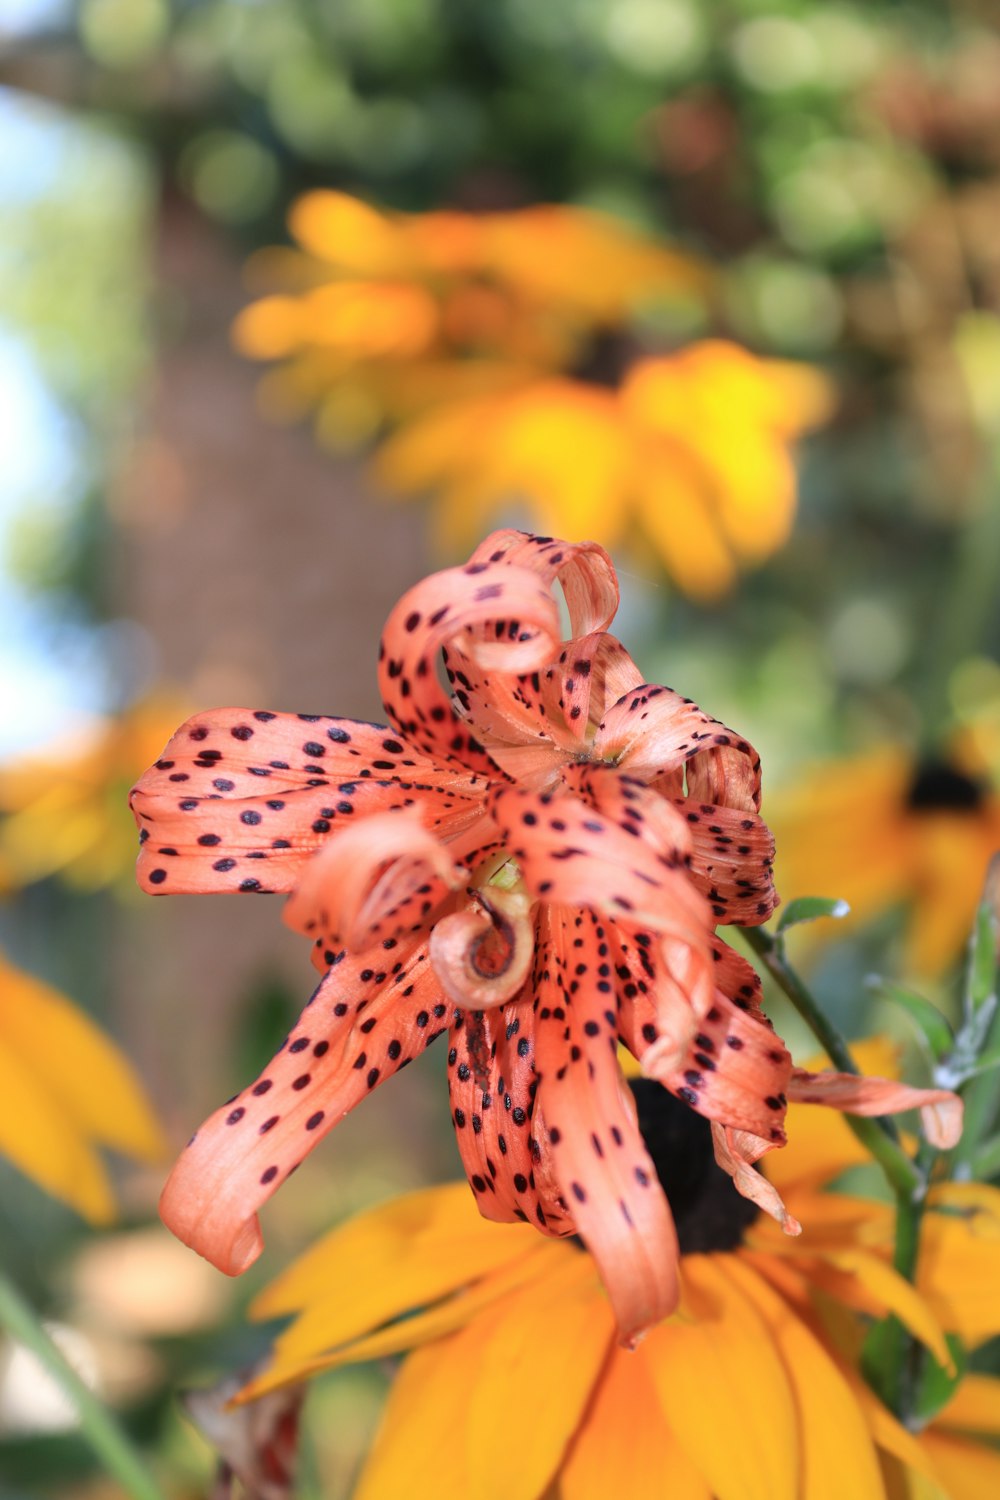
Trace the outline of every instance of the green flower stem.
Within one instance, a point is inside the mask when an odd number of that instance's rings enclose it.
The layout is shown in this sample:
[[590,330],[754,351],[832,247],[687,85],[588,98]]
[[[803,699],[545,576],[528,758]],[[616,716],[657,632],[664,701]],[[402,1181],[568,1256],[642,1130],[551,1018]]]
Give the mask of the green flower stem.
[[[889,1335],[881,1363],[882,1389],[891,1408],[904,1425],[909,1425],[915,1409],[925,1355],[923,1346],[896,1317],[888,1319]],[[918,1151],[916,1164],[922,1178],[922,1186],[908,1197],[897,1193],[893,1267],[910,1284],[915,1283],[922,1224],[932,1166],[937,1154],[931,1146],[923,1145]]]
[[[969,1080],[961,1090],[964,1104],[963,1134],[949,1157],[949,1175],[957,1180],[966,1181],[975,1175],[972,1165],[979,1153],[983,1137],[995,1127],[1000,1103],[1000,1066],[994,1066]],[[998,1010],[982,1043],[981,1056],[994,1053],[1000,1044],[1000,1010]]]
[[0,1327],[35,1356],[75,1408],[83,1436],[131,1500],[163,1500],[162,1492],[153,1480],[117,1420],[79,1377],[41,1325],[34,1310],[7,1276],[0,1270]]
[[[821,1009],[801,979],[787,962],[782,941],[761,928],[740,928],[741,932],[751,948],[760,957],[768,972],[813,1032],[834,1065],[840,1071],[858,1074],[859,1070],[844,1039]],[[926,1176],[899,1145],[897,1132],[890,1121],[846,1114],[845,1119],[852,1132],[879,1164],[900,1201],[911,1202],[925,1191]]]
[[950,1158],[950,1176],[959,1181],[967,1181],[976,1175],[983,1176],[982,1172],[975,1172],[972,1165],[980,1153],[983,1136],[995,1126],[1000,1100],[1000,1067],[995,1067],[970,1081],[963,1089],[964,1113],[963,1133]]

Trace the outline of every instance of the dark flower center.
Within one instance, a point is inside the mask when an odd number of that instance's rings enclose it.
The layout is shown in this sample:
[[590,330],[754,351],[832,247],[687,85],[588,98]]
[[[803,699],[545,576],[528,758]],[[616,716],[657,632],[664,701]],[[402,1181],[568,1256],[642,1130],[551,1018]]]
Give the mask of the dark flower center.
[[974,813],[982,807],[986,787],[945,761],[925,760],[918,765],[905,798],[905,806],[914,813],[944,811]]
[[758,1218],[759,1208],[737,1192],[730,1177],[715,1162],[709,1122],[652,1080],[632,1078],[630,1085],[637,1104],[639,1127],[674,1216],[682,1254],[734,1249],[742,1242],[743,1232]]
[[573,377],[584,383],[613,388],[618,387],[634,359],[636,352],[635,343],[620,331],[599,330],[591,339],[586,349],[570,372]]

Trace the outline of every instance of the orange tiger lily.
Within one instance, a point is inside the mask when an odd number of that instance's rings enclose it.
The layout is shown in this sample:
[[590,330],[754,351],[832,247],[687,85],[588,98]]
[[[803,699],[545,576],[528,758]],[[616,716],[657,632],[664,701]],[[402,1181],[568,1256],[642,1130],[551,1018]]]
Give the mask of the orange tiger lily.
[[[616,1055],[620,1039],[650,1076],[715,1124],[719,1161],[758,1202],[762,1180],[749,1164],[783,1141],[786,1095],[838,1091],[862,1109],[894,1108],[834,1075],[800,1075],[760,1009],[760,984],[749,965],[713,935],[716,923],[762,923],[774,908],[771,837],[759,814],[760,764],[750,745],[669,688],[648,685],[608,628],[619,600],[615,572],[603,548],[503,531],[486,538],[466,566],[437,573],[410,590],[392,612],[383,638],[378,675],[389,727],[332,718],[225,709],[189,719],[132,793],[142,841],[138,878],[148,892],[291,892],[286,920],[311,939],[321,985],[263,1076],[210,1118],[175,1167],[160,1206],[169,1227],[231,1275],[246,1269],[263,1247],[256,1212],[311,1148],[353,1106],[447,1030],[452,1113],[461,1156],[482,1214],[501,1221],[530,1220],[548,1235],[581,1234],[602,1271],[625,1342],[666,1314],[676,1302],[677,1241],[670,1210],[639,1133]],[[569,608],[571,639],[562,642],[554,586],[560,582]],[[434,668],[442,651],[452,691],[444,690]],[[763,1205],[797,1231],[773,1197]]]

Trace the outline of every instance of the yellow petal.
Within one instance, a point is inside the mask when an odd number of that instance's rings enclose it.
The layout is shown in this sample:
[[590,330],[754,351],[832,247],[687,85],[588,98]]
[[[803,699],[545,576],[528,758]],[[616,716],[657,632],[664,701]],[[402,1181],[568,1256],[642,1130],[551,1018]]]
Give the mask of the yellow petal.
[[933,1465],[922,1441],[909,1432],[883,1404],[854,1369],[844,1366],[842,1372],[866,1417],[873,1440],[881,1451],[897,1459],[908,1468],[930,1480],[934,1478]]
[[913,831],[917,867],[912,870],[915,903],[907,932],[906,964],[911,971],[920,974],[939,974],[961,951],[979,900],[987,867],[996,847],[994,830],[982,818],[944,813],[924,814]]
[[405,220],[383,214],[360,200],[334,190],[317,190],[298,197],[289,214],[289,226],[293,235],[307,252],[346,271],[375,275],[400,273],[408,270],[411,258],[405,235]]
[[[402,1314],[437,1304],[465,1282],[479,1283],[491,1273],[507,1266],[519,1281],[525,1260],[541,1246],[520,1241],[517,1255],[511,1256],[511,1246],[503,1247],[503,1237],[498,1235],[492,1246],[457,1242],[449,1249],[456,1259],[435,1266],[421,1251],[419,1259],[401,1258],[386,1266],[359,1267],[350,1279],[331,1279],[329,1291],[322,1298],[310,1303],[288,1331],[279,1336],[275,1351],[281,1364],[314,1357],[326,1350],[334,1350],[379,1329]],[[350,1298],[343,1295],[345,1285],[353,1288]]]
[[[383,1418],[354,1493],[354,1500],[442,1500],[446,1493],[472,1500],[479,1495],[478,1477],[491,1460],[494,1447],[468,1461],[461,1437],[469,1396],[468,1373],[477,1360],[481,1330],[476,1322],[461,1331],[408,1355],[395,1379]],[[525,1492],[525,1500],[535,1500]]]
[[437,488],[467,471],[469,464],[468,433],[477,432],[477,444],[492,442],[491,434],[504,398],[477,397],[457,399],[448,405],[416,417],[382,444],[377,453],[373,468],[376,481],[388,489],[408,493]]
[[48,1092],[24,1066],[22,1059],[8,1048],[4,1039],[0,1036],[0,1154],[8,1157],[18,1168],[54,1196],[70,1204],[93,1223],[108,1223],[114,1216],[114,1202],[107,1176],[99,1159],[64,1110],[59,1099]]
[[85,1135],[143,1161],[159,1161],[166,1155],[166,1144],[131,1066],[111,1041],[65,997],[49,986],[0,960],[0,1034],[7,1049],[52,1097],[58,1100],[65,1115]]
[[987,1183],[971,1182],[945,1182],[932,1187],[928,1195],[929,1208],[942,1208],[957,1211],[957,1215],[967,1221],[969,1229],[975,1236],[995,1240],[1000,1239],[1000,1188]]
[[968,1345],[976,1345],[1000,1331],[1000,1278],[997,1273],[1000,1238],[1000,1215],[997,1210],[1000,1191],[983,1184],[951,1184],[936,1191],[936,1201],[961,1210],[961,1214],[928,1213],[924,1220],[916,1284],[936,1316],[949,1328],[958,1333]]
[[920,1443],[928,1455],[948,1500],[981,1500],[990,1495],[1000,1493],[1000,1452],[993,1448],[932,1429],[923,1432]]
[[[792,1103],[789,1107],[786,1119],[788,1146],[782,1150],[770,1152],[761,1165],[765,1176],[776,1185],[784,1198],[800,1184],[827,1182],[851,1166],[866,1164],[871,1158],[851,1131],[842,1116],[835,1111]],[[805,1226],[807,1220],[796,1212]]]
[[935,1425],[968,1432],[976,1432],[993,1435],[1000,1435],[1000,1378],[979,1374],[967,1374],[963,1378],[952,1397],[935,1419]]
[[521,1285],[541,1277],[549,1285],[553,1271],[558,1282],[571,1278],[597,1281],[593,1263],[568,1246],[543,1241],[536,1249],[480,1281],[467,1291],[437,1304],[427,1310],[328,1352],[307,1354],[295,1351],[298,1338],[294,1327],[275,1341],[274,1361],[264,1373],[241,1391],[238,1400],[246,1401],[290,1383],[309,1378],[325,1370],[395,1354],[450,1334],[495,1302],[501,1300]]
[[[483,1219],[464,1180],[409,1193],[361,1213],[323,1237],[257,1296],[250,1307],[250,1317],[267,1319],[303,1308],[309,1309],[330,1294],[333,1287],[355,1286],[366,1277],[374,1280],[394,1270],[404,1259],[412,1265],[426,1265],[429,1271],[444,1264],[455,1287],[482,1275],[482,1259],[497,1256],[493,1264],[518,1258],[527,1248],[534,1248],[534,1232],[521,1225],[502,1226]],[[394,1311],[401,1311],[407,1304],[402,1301]]]
[[635,499],[642,525],[672,577],[689,593],[700,599],[716,599],[731,586],[736,574],[736,563],[721,533],[706,491],[706,479],[685,449],[679,445],[647,440],[637,455],[636,472],[633,477]]
[[560,1472],[559,1500],[606,1500],[618,1494],[629,1500],[661,1500],[668,1492],[671,1500],[710,1500],[709,1485],[672,1433],[653,1387],[652,1377],[641,1345],[636,1351],[614,1349],[594,1390],[593,1398]]
[[954,1370],[953,1360],[941,1327],[925,1298],[885,1261],[873,1254],[855,1249],[828,1252],[813,1270],[814,1283],[851,1306],[867,1312],[876,1307],[882,1311],[894,1313],[913,1335],[927,1346],[946,1370]]
[[800,1495],[812,1500],[842,1500],[846,1494],[853,1500],[883,1500],[883,1488],[878,1463],[864,1414],[828,1352],[784,1300],[736,1254],[729,1261],[729,1275],[745,1291],[763,1317],[783,1361],[797,1407],[801,1454]]
[[782,1362],[763,1318],[727,1275],[733,1256],[686,1256],[681,1265],[686,1299],[693,1316],[676,1316],[650,1333],[642,1348],[654,1377],[654,1384],[671,1428],[697,1468],[704,1473],[717,1500],[796,1500],[799,1459],[795,1405]]
[[576,1286],[570,1278],[553,1278],[526,1287],[492,1306],[481,1322],[490,1325],[478,1342],[475,1361],[465,1372],[470,1387],[467,1414],[461,1429],[468,1462],[482,1467],[475,1493],[485,1500],[504,1500],[541,1494],[554,1474],[582,1416],[615,1337],[615,1321],[589,1257],[579,1256],[589,1267],[590,1280]]

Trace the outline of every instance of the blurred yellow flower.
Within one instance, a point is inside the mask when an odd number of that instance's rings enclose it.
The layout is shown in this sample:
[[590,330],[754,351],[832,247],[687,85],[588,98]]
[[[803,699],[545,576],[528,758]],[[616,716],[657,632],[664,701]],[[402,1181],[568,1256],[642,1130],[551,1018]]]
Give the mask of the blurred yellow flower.
[[[659,1173],[668,1173],[683,1254],[681,1308],[632,1351],[615,1346],[613,1316],[590,1255],[564,1241],[540,1241],[529,1229],[483,1221],[463,1184],[426,1189],[359,1216],[323,1239],[258,1298],[251,1311],[262,1318],[296,1315],[275,1343],[272,1364],[240,1396],[244,1401],[334,1367],[406,1351],[381,1427],[356,1488],[356,1500],[406,1493],[419,1500],[453,1492],[474,1500],[601,1500],[612,1492],[628,1500],[651,1500],[665,1491],[684,1500],[884,1500],[883,1462],[894,1461],[929,1485],[950,1482],[962,1463],[986,1481],[999,1458],[943,1428],[916,1437],[894,1419],[865,1385],[825,1321],[828,1310],[851,1327],[890,1308],[944,1361],[949,1359],[931,1300],[952,1327],[974,1318],[977,1330],[1000,1328],[1000,1291],[981,1291],[996,1248],[965,1219],[947,1220],[963,1258],[952,1262],[952,1246],[931,1260],[922,1293],[891,1270],[892,1214],[885,1204],[824,1190],[844,1169],[867,1158],[839,1115],[792,1105],[789,1148],[768,1158],[766,1168],[807,1231],[796,1240],[756,1213],[705,1156],[696,1115],[679,1112],[656,1138],[639,1092],[640,1121]],[[945,1414],[959,1428],[996,1430],[979,1380]],[[960,1290],[952,1301],[952,1283],[972,1267],[977,1302]]]
[[713,598],[732,585],[739,567],[761,562],[786,541],[793,519],[797,485],[789,446],[800,433],[823,420],[832,408],[829,383],[808,366],[757,358],[734,344],[714,339],[665,356],[649,356],[628,329],[637,306],[670,297],[704,297],[712,283],[707,269],[601,216],[571,207],[544,206],[478,216],[449,211],[409,216],[383,213],[342,193],[311,193],[293,207],[290,223],[301,250],[268,250],[249,263],[252,284],[280,287],[244,310],[233,330],[238,349],[254,358],[283,361],[261,384],[265,409],[294,418],[315,407],[319,436],[337,446],[362,444],[395,428],[378,452],[374,474],[387,489],[404,494],[431,491],[438,542],[447,554],[464,552],[495,513],[523,506],[535,530],[614,545],[638,532],[680,586],[695,596]]
[[638,530],[679,585],[694,596],[712,598],[732,585],[739,567],[761,562],[787,540],[795,516],[796,476],[789,449],[792,439],[828,414],[830,392],[822,377],[805,367],[759,358],[731,343],[712,339],[665,357],[637,359],[615,389],[564,378],[541,379],[520,389],[462,396],[413,418],[383,444],[376,462],[376,475],[390,490],[433,492],[439,538],[449,550],[460,551],[494,513],[519,502],[530,506],[535,525],[551,533],[590,537],[611,548]]
[[252,259],[247,271],[252,286],[279,288],[244,310],[233,330],[238,348],[253,358],[316,359],[331,385],[355,366],[374,359],[401,366],[479,355],[534,368],[561,368],[578,356],[595,330],[619,326],[639,303],[666,296],[705,294],[710,275],[698,261],[667,249],[603,215],[577,208],[549,205],[476,215],[450,210],[414,215],[383,212],[343,193],[318,190],[298,199],[290,214],[290,229],[302,250],[266,250]]
[[67,1202],[92,1223],[106,1223],[114,1217],[115,1205],[108,1175],[96,1148],[104,1145],[145,1163],[162,1160],[167,1147],[139,1083],[120,1050],[68,999],[50,986],[0,959],[0,1152],[53,1196]]
[[130,890],[135,857],[134,825],[127,806],[128,790],[146,765],[159,754],[185,707],[176,697],[158,695],[139,701],[118,717],[98,721],[65,740],[33,754],[0,764],[0,893],[14,890],[57,873],[76,890],[95,890],[127,875]]
[[962,950],[979,900],[989,859],[1000,847],[1000,799],[994,767],[1000,760],[1000,735],[987,725],[968,729],[950,741],[939,758],[922,759],[901,746],[883,745],[858,756],[818,765],[770,801],[768,812],[777,843],[776,879],[785,901],[809,894],[841,897],[851,905],[851,920],[864,921],[899,903],[909,906],[905,961],[911,971],[934,974],[945,968]]

